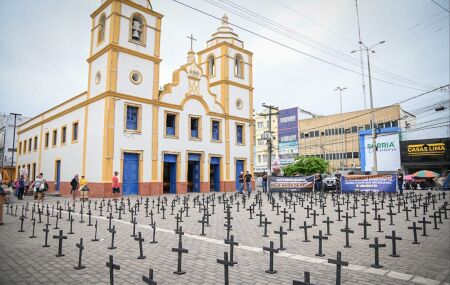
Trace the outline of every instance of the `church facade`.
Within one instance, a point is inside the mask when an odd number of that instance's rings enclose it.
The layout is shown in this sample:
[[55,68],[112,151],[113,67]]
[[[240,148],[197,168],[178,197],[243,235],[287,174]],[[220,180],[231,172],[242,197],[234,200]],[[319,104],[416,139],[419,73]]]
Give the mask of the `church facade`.
[[111,178],[114,171],[119,171],[123,195],[153,195],[167,193],[203,192],[216,191],[235,191],[239,172],[253,169],[254,123],[252,114],[253,106],[252,53],[244,48],[243,43],[230,27],[226,16],[203,50],[196,53],[191,49],[187,54],[186,63],[173,73],[172,82],[167,84],[160,90],[159,80],[161,23],[163,15],[155,12],[147,0],[106,0],[91,14],[92,22],[88,86],[87,91],[68,100],[33,118],[19,127],[19,149],[17,159],[18,168],[27,168],[31,181],[34,174],[42,172],[50,185],[50,191],[58,191],[62,194],[70,194],[70,181],[75,174],[85,175],[93,197],[111,197]]

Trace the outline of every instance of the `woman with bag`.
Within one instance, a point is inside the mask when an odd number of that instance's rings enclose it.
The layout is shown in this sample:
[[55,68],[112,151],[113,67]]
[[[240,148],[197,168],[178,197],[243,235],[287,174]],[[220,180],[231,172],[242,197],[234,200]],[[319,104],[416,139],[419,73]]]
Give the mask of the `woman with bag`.
[[79,187],[80,195],[80,199],[81,201],[88,200],[89,196],[89,189],[87,185],[87,180],[83,174],[79,182],[80,188]]
[[73,197],[73,201],[77,200],[76,199],[76,193],[78,188],[79,182],[78,174],[76,174],[73,179],[72,179],[70,183],[71,185],[71,193]]

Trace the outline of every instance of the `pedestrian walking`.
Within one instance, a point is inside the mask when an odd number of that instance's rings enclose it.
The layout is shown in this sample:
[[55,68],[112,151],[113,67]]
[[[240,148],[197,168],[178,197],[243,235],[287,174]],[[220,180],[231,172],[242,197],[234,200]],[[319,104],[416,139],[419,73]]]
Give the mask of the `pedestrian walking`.
[[3,207],[5,199],[5,192],[2,184],[2,180],[0,180],[0,225],[3,225]]
[[266,191],[267,193],[267,183],[268,177],[266,172],[263,172],[262,181],[262,186],[264,194]]
[[119,172],[117,171],[115,171],[113,176],[112,179],[112,188],[113,200],[117,200],[117,197],[120,196],[120,189],[119,176],[118,178]]
[[71,193],[74,201],[76,200],[76,196],[77,190],[79,186],[79,178],[78,174],[75,174],[75,175],[71,181],[70,183],[71,187]]
[[85,201],[89,199],[89,189],[87,184],[88,184],[87,180],[84,175],[82,175],[80,180],[79,183],[80,200],[83,201]]
[[400,192],[400,195],[403,195],[403,185],[404,175],[401,169],[398,169],[396,176],[397,180],[397,184]]
[[244,173],[241,171],[238,178],[239,182],[239,189],[237,190],[239,193],[243,193],[244,187]]
[[251,174],[250,174],[248,170],[247,169],[245,176],[244,176],[246,187],[246,191],[247,189],[248,194],[251,194],[252,190],[252,184],[251,186],[252,178],[253,178]]
[[18,191],[18,196],[17,194],[18,200],[22,200],[23,198],[23,196],[25,188],[25,183],[26,183],[23,175],[21,175],[18,181],[17,187]]

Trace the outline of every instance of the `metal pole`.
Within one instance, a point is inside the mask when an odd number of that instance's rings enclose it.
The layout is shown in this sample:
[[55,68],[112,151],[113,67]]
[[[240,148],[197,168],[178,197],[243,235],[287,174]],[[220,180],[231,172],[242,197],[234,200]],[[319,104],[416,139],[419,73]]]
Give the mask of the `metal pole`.
[[13,178],[12,175],[12,170],[14,166],[14,154],[15,144],[15,140],[16,124],[17,116],[21,114],[13,113],[9,113],[14,116],[14,120],[13,135],[13,141],[11,153],[12,153],[11,162],[10,177],[11,183]]
[[271,164],[272,146],[272,140],[271,123],[272,110],[273,109],[269,108],[269,125],[268,123],[269,130],[268,147],[268,151],[269,155],[268,160],[268,175],[271,175],[272,171],[271,170]]
[[[365,75],[364,70],[363,57],[362,44],[359,44],[360,61],[361,67],[362,83],[363,95],[364,109],[367,109],[367,105],[365,83]],[[357,17],[358,31],[359,42],[362,42],[361,35],[360,27],[359,12],[357,0],[355,0],[356,10]]]
[[375,118],[375,114],[373,104],[373,100],[372,85],[371,78],[370,59],[369,52],[370,52],[369,48],[365,47],[367,54],[368,73],[369,81],[369,89],[370,101],[371,115],[372,117],[371,121],[372,135],[372,148],[373,146],[372,153],[373,161],[372,174],[377,174],[377,154],[376,139]]

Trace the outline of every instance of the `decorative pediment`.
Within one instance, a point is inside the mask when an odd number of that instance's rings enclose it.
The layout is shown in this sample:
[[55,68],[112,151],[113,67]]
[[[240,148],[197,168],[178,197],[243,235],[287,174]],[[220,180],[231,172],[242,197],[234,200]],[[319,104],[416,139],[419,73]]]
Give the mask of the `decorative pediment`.
[[[164,85],[164,89],[159,96],[159,100],[182,107],[188,100],[197,99],[204,105],[206,110],[218,113],[224,113],[224,109],[220,102],[217,101],[217,96],[210,91],[209,86],[209,81],[208,77],[204,75],[201,67],[196,63],[194,51],[190,50],[187,57],[187,63],[182,66],[173,73],[172,83]],[[176,90],[179,88],[183,88],[185,90]]]

